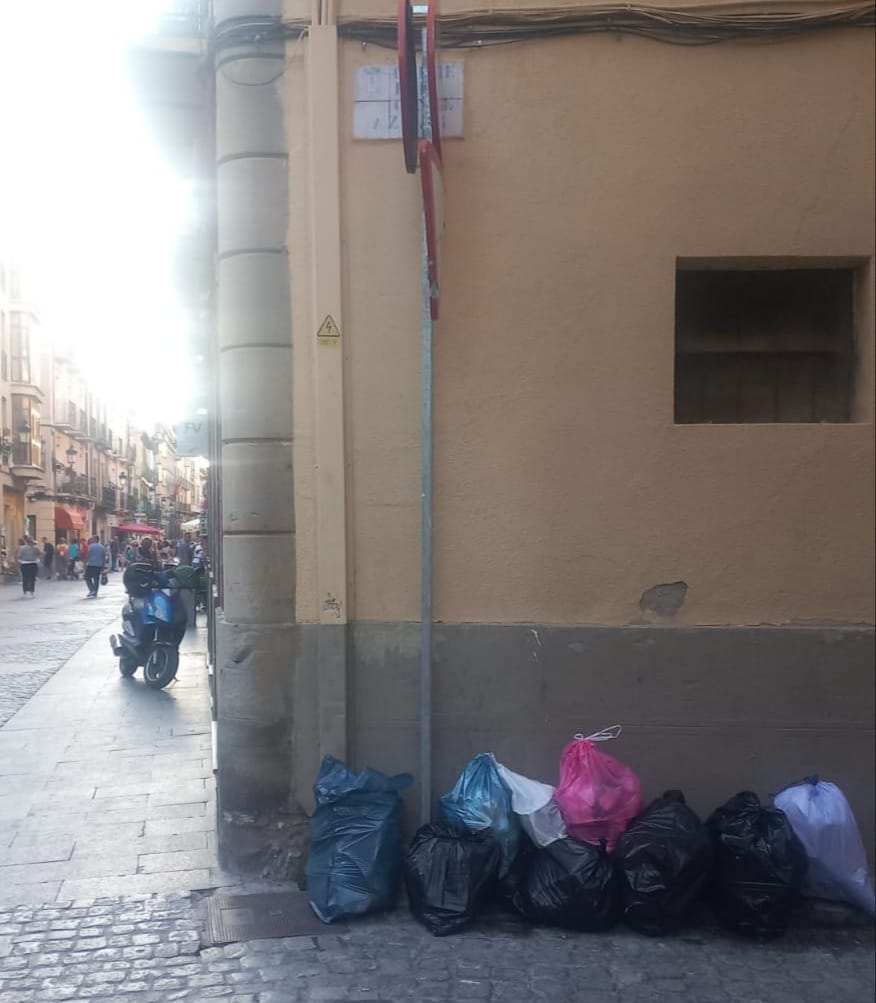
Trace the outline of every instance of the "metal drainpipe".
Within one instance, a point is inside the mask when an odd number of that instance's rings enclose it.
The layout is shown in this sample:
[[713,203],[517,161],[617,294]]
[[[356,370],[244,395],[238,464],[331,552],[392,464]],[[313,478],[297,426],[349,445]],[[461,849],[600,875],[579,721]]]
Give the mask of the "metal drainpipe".
[[423,240],[424,272],[422,354],[422,515],[421,546],[421,630],[420,697],[421,745],[420,755],[421,785],[421,825],[431,822],[432,732],[432,585],[433,563],[432,530],[433,485],[432,396],[432,328],[429,293],[429,283],[424,234]]

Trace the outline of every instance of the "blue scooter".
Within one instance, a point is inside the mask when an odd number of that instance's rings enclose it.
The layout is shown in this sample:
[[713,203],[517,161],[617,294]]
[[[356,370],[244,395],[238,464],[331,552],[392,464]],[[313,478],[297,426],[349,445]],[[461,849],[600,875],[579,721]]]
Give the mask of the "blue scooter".
[[144,682],[152,688],[161,689],[175,678],[179,663],[179,645],[186,631],[187,613],[180,596],[180,587],[171,570],[157,570],[147,563],[132,563],[126,567],[122,582],[129,597],[122,610],[122,634],[110,636],[110,644],[115,656],[119,658],[119,670],[122,676],[132,677],[139,666],[143,666]]

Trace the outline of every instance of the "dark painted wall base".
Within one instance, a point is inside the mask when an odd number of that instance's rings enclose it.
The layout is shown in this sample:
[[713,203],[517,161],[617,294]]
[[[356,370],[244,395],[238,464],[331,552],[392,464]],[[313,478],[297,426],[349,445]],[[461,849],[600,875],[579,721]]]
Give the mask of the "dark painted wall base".
[[[682,788],[693,807],[704,815],[737,791],[749,788],[763,795],[814,771],[840,784],[851,801],[872,856],[874,834],[874,630],[866,627],[576,627],[501,625],[435,625],[433,790],[437,796],[449,789],[470,756],[490,750],[513,770],[556,784],[561,750],[576,732],[589,733],[619,722],[625,734],[605,749],[638,771],[647,798],[673,786]],[[390,772],[418,772],[418,625],[414,623],[355,623],[348,628],[348,758],[355,767],[368,765]],[[315,627],[299,627],[297,690],[312,699],[318,690]],[[312,784],[318,761],[312,742],[300,741],[314,722],[296,717],[294,782],[300,798]],[[415,824],[417,792],[408,797],[410,824]]]

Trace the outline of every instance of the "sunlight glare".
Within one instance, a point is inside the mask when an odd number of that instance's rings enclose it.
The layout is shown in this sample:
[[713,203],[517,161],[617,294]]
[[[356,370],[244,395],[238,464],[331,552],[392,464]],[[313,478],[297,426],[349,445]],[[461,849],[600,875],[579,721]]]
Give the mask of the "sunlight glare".
[[126,42],[153,26],[162,0],[92,0],[84,5],[62,0],[44,0],[40,4],[0,1],[0,166],[0,250],[18,257],[33,278],[45,336],[72,350],[108,402],[132,409],[141,420],[174,420],[185,410],[185,381],[176,377],[185,364],[186,318],[176,302],[172,284],[172,241],[190,219],[188,184],[171,173],[146,131],[122,61]]

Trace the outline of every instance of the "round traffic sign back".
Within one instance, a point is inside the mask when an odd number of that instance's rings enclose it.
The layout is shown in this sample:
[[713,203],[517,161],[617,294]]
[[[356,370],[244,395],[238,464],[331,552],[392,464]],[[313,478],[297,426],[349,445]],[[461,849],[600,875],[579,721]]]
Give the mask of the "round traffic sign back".
[[418,75],[416,57],[416,45],[413,22],[413,13],[410,0],[399,0],[398,9],[397,43],[399,75],[399,88],[403,147],[405,167],[408,173],[413,174],[417,170],[418,120]]

